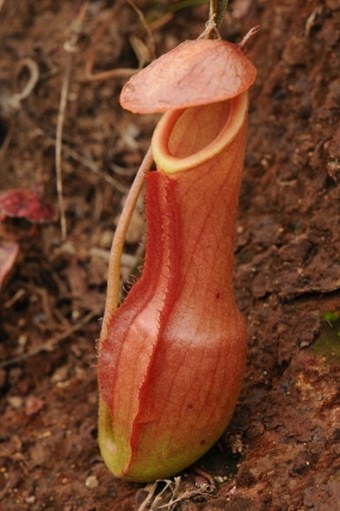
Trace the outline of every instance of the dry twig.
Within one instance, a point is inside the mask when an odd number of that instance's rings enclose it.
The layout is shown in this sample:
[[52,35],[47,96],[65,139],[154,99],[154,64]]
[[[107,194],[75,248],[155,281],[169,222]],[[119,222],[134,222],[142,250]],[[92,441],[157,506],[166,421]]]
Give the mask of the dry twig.
[[[8,117],[12,122],[9,124],[9,128],[0,149],[0,163],[1,163],[9,146],[16,128],[16,124],[15,117],[12,121],[12,117],[21,107],[21,102],[31,94],[39,79],[39,69],[37,64],[32,58],[24,58],[19,63],[19,67],[17,73],[17,77],[23,69],[27,68],[30,76],[24,88],[19,93],[11,93],[9,90],[8,94],[4,94],[4,97],[0,98],[0,110],[2,115],[6,118]],[[3,4],[0,3],[0,11]]]
[[27,98],[32,92],[38,81],[40,75],[38,65],[33,59],[29,58],[24,58],[19,63],[19,69],[17,75],[19,75],[21,71],[26,67],[29,71],[30,76],[26,84],[22,90],[18,93],[13,94],[12,98],[18,102],[19,105],[22,100]]
[[141,40],[132,34],[130,38],[131,45],[137,56],[139,64],[138,68],[117,68],[105,71],[101,71],[96,73],[93,72],[96,56],[95,46],[109,26],[112,20],[119,10],[124,2],[124,0],[118,0],[114,6],[110,14],[102,24],[97,28],[92,37],[92,45],[88,53],[85,68],[85,80],[93,82],[106,80],[114,78],[129,78],[145,65],[151,61],[155,55],[155,44],[152,32],[150,27],[147,23],[142,12],[135,4],[132,0],[127,0],[127,2],[139,17],[140,21],[148,36],[149,44],[145,45]]
[[98,81],[102,81],[113,78],[129,78],[138,70],[131,68],[116,68],[112,70],[104,71],[96,73],[93,73],[93,69],[95,61],[96,55],[95,51],[92,47],[88,53],[85,69],[85,79],[88,81],[94,82]]
[[216,485],[215,486],[215,481],[213,477],[207,472],[200,468],[201,467],[194,466],[193,468],[196,473],[200,476],[207,480],[210,486],[210,487],[214,489]]
[[62,167],[61,165],[62,147],[62,136],[68,92],[73,58],[71,54],[68,57],[66,68],[62,84],[60,101],[58,115],[56,134],[55,155],[56,177],[56,183],[58,199],[58,203],[60,214],[61,235],[62,241],[65,241],[67,234],[67,229],[65,207],[63,192]]
[[[169,489],[171,490],[170,499],[173,494],[172,489],[174,482],[170,480],[157,480],[152,485],[148,485],[144,488],[148,493],[145,499],[141,504],[138,509],[138,511],[147,511],[145,510],[152,511],[158,509],[154,507],[159,501],[164,493]],[[165,485],[159,493],[156,492],[159,486],[159,483],[165,483]],[[176,479],[180,481],[180,477],[174,479],[176,484]]]
[[[101,172],[97,164],[91,159],[80,154],[76,151],[69,147],[64,146],[64,151],[66,155],[75,160],[81,163],[86,167],[92,172],[109,184],[114,188],[121,193],[126,194],[130,188],[118,182],[118,180],[104,172]],[[133,174],[136,172],[135,169],[130,173],[132,174],[127,174],[128,176]],[[118,175],[123,175],[122,173]]]
[[52,337],[46,341],[41,345],[34,348],[21,355],[4,361],[0,363],[0,368],[4,368],[12,366],[17,364],[33,356],[43,352],[50,352],[54,350],[59,342],[68,338],[74,333],[82,328],[91,321],[94,317],[98,316],[101,312],[101,308],[90,312],[86,315],[78,322],[63,332]]
[[19,63],[19,67],[17,73],[17,77],[23,69],[27,68],[29,72],[29,77],[27,82],[23,89],[20,92],[14,93],[6,88],[2,89],[2,93],[0,99],[0,108],[2,116],[6,118],[11,118],[16,112],[20,110],[21,106],[21,102],[25,99],[31,94],[39,79],[39,69],[37,63],[33,59],[29,58],[24,58]]
[[155,58],[155,49],[156,45],[154,36],[153,35],[152,30],[150,26],[147,22],[143,13],[137,6],[133,0],[127,0],[128,3],[131,7],[136,13],[139,18],[140,22],[148,36],[148,48],[150,52],[151,61]]
[[62,166],[61,167],[62,145],[62,138],[66,107],[72,67],[73,61],[74,53],[78,51],[77,45],[82,26],[89,3],[89,0],[87,0],[81,7],[77,18],[74,24],[72,36],[64,45],[64,49],[68,52],[68,56],[64,75],[62,83],[60,100],[58,114],[56,134],[55,156],[56,176],[56,183],[58,199],[58,202],[60,213],[61,237],[62,241],[66,241],[67,232],[66,215],[64,198],[63,193]]

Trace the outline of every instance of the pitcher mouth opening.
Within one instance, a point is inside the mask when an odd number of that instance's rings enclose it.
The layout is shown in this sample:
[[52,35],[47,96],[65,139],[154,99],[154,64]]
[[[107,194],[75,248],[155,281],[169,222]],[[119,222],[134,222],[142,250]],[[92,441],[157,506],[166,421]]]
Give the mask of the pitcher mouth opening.
[[174,174],[194,168],[206,162],[217,155],[230,144],[243,124],[248,109],[248,93],[246,92],[231,99],[220,102],[178,110],[173,110],[164,114],[155,131],[152,140],[152,149],[155,162],[160,170],[167,174]]

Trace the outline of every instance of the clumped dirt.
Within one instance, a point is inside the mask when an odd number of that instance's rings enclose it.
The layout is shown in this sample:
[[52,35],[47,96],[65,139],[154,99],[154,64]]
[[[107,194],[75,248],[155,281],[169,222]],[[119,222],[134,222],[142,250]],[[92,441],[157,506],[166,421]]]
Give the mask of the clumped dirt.
[[[78,17],[80,2],[46,0],[21,2],[0,1],[0,30],[2,53],[0,68],[0,189],[31,188],[58,209],[55,169],[56,128],[62,83],[70,76],[63,130],[62,168],[68,235],[62,242],[58,221],[33,227],[24,220],[9,219],[1,226],[0,239],[20,243],[20,256],[13,273],[1,293],[0,384],[0,508],[5,511],[45,510],[82,511],[161,509],[180,511],[337,511],[340,501],[339,450],[339,407],[336,400],[339,375],[339,322],[336,315],[324,314],[340,310],[339,219],[340,137],[339,120],[340,90],[340,5],[338,0],[302,1],[233,0],[222,31],[224,36],[237,42],[254,25],[260,24],[262,30],[248,45],[250,56],[258,68],[258,78],[252,92],[249,137],[237,231],[235,286],[239,306],[248,321],[249,347],[245,384],[232,422],[217,446],[179,479],[145,486],[114,480],[100,459],[96,439],[97,430],[96,345],[104,303],[108,253],[117,215],[157,119],[153,116],[134,116],[121,110],[117,98],[126,77],[87,81],[85,68],[90,49],[97,51],[94,72],[138,66],[138,58],[130,43],[132,34],[150,46],[152,41],[132,7],[123,2],[91,1],[81,25]],[[180,10],[167,23],[153,31],[157,56],[185,39],[197,37],[203,29],[208,7],[204,5]],[[140,261],[143,230],[142,214],[135,215],[122,265],[125,278]],[[39,80],[27,98],[15,103],[11,100],[27,83],[30,69],[21,62],[28,58],[38,65]],[[159,19],[177,2],[137,2],[144,14]]]

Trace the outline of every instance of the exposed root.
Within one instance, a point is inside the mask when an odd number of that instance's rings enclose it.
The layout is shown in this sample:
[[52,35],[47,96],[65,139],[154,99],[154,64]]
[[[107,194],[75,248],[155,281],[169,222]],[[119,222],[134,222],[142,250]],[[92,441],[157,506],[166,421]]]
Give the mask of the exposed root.
[[146,497],[139,506],[137,511],[175,511],[177,505],[194,497],[205,497],[212,494],[215,489],[215,484],[212,489],[204,490],[196,488],[182,489],[182,481],[180,475],[172,480],[167,479],[165,480],[158,480],[153,483],[146,486],[143,491],[147,493]]

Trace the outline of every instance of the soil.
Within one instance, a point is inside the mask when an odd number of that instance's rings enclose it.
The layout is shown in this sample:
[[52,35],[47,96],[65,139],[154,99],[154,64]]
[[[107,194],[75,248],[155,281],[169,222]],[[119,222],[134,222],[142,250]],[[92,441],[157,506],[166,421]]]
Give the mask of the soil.
[[[94,72],[138,66],[138,58],[131,44],[131,35],[136,36],[139,49],[153,42],[135,11],[124,1],[111,17],[114,1],[92,0],[81,24],[78,15],[81,2],[44,0],[0,1],[1,73],[0,91],[1,189],[28,187],[58,209],[55,166],[56,129],[62,88],[67,97],[62,134],[62,172],[68,236],[62,241],[59,221],[32,226],[24,220],[8,219],[2,226],[1,239],[18,241],[21,254],[10,279],[1,292],[0,385],[0,509],[6,511],[100,511],[165,510],[186,511],[337,511],[340,502],[339,445],[340,410],[336,400],[339,372],[340,248],[339,216],[340,142],[339,114],[340,96],[340,4],[338,0],[276,0],[231,0],[222,33],[229,40],[240,41],[249,28],[259,24],[262,31],[248,43],[248,53],[258,69],[258,78],[252,92],[248,145],[238,219],[235,270],[235,287],[238,304],[248,323],[249,347],[244,387],[232,421],[219,443],[195,466],[169,481],[143,486],[114,479],[101,460],[97,444],[96,344],[104,305],[108,254],[116,219],[134,174],[146,150],[157,116],[135,116],[120,109],[118,95],[126,77],[88,81],[85,67],[91,48],[96,50]],[[168,16],[173,2],[137,2],[147,18],[162,19],[162,26],[152,25],[157,56],[184,40],[200,35],[207,17],[207,4],[188,7]],[[128,237],[122,268],[124,279],[140,263],[143,215],[137,212]],[[27,97],[13,106],[13,94],[22,90],[30,75],[22,60],[28,58],[38,65],[39,81]]]

